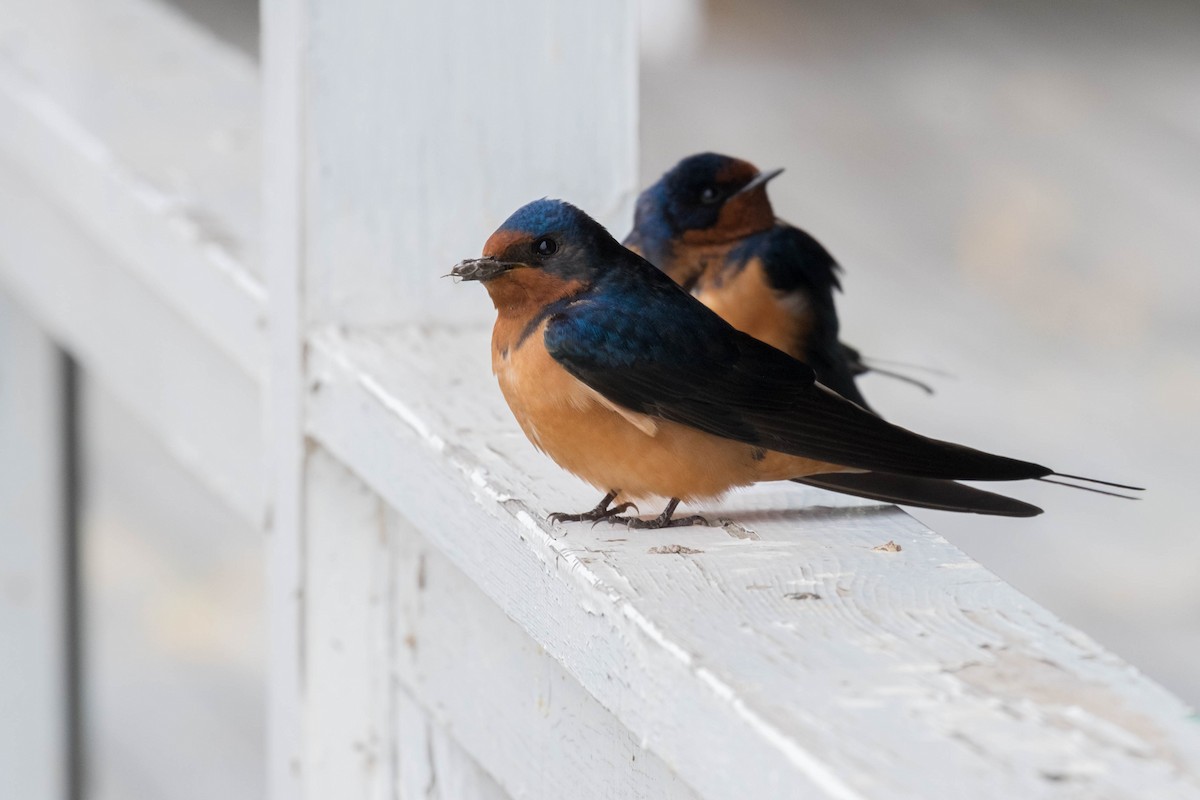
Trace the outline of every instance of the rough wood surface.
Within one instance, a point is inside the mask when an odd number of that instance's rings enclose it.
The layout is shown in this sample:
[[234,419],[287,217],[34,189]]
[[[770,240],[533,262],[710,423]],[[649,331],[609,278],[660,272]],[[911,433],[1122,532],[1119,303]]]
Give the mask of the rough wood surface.
[[457,743],[402,687],[396,690],[396,715],[394,719],[397,760],[401,766],[394,794],[400,800],[507,800],[511,797]]
[[590,506],[592,494],[533,451],[511,421],[488,372],[486,331],[425,328],[358,334],[325,330],[315,339],[309,405],[311,432],[415,524],[472,580],[673,770],[705,797],[790,797],[804,792],[829,797],[1022,796],[1184,797],[1200,791],[1200,731],[1180,701],[1023,596],[898,509],[798,488],[751,490],[703,511],[728,521],[723,527],[646,532],[545,524],[546,511]]
[[320,487],[308,504],[306,544],[308,562],[305,634],[307,749],[304,786],[313,797],[384,797],[393,785],[416,798],[504,797],[591,800],[606,798],[691,800],[697,796],[625,727],[410,524],[336,460],[318,448],[308,460],[307,484]]

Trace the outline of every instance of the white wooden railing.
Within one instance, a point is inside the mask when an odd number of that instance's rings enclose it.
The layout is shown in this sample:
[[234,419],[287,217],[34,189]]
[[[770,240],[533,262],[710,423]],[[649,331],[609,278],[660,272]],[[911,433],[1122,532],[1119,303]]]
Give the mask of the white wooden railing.
[[628,1],[579,6],[534,0],[505,4],[265,0],[262,70],[151,0],[4,0],[0,40],[0,534],[7,570],[34,589],[19,602],[0,598],[6,654],[0,665],[0,797],[61,797],[68,738],[62,688],[61,585],[60,375],[55,342],[133,409],[193,475],[267,533],[270,636],[268,769],[271,797],[613,798],[928,797],[1182,797],[1200,794],[1200,742],[1183,704],[899,510],[795,488],[746,491],[720,507],[721,528],[644,532],[546,524],[546,510],[588,505],[591,493],[536,454],[511,421],[488,372],[486,298],[437,279],[523,201],[546,194],[570,197],[619,230],[627,220],[634,186],[637,120],[634,6]]

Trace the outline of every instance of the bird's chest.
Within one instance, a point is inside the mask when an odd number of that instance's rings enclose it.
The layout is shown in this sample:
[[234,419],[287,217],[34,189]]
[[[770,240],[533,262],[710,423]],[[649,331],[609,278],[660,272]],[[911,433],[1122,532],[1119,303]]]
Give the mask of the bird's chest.
[[691,291],[708,276],[720,270],[727,260],[731,247],[728,243],[704,245],[677,243],[662,259],[663,270],[678,284],[686,290]]
[[543,345],[544,323],[514,346],[513,332],[501,319],[494,330],[493,368],[502,392],[516,420],[530,441],[564,468],[603,491],[621,490],[623,499],[658,497],[696,498],[717,496],[733,486],[753,482],[761,466],[751,447],[618,406],[571,375],[550,356]]
[[697,298],[736,328],[801,360],[805,360],[806,342],[812,327],[812,308],[804,292],[781,293],[772,288],[761,262],[757,258],[752,260],[739,270],[726,270],[718,274],[708,273],[695,288]]
[[498,323],[495,330],[493,348],[493,370],[506,401],[524,432],[540,450],[549,451],[555,449],[555,444],[583,426],[594,422],[593,416],[601,410],[594,393],[565,370],[551,357],[542,344],[544,324],[518,344],[509,337],[503,325]]

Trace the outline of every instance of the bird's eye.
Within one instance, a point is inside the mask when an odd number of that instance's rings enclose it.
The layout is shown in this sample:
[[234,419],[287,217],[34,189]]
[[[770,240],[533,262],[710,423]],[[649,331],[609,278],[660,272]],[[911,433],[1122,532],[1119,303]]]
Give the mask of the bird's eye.
[[555,253],[557,249],[557,243],[552,239],[548,237],[543,237],[538,239],[533,243],[532,248],[535,253],[540,256],[549,256]]
[[716,189],[710,186],[711,187],[706,187],[701,191],[700,198],[701,203],[707,205],[715,203],[719,197]]

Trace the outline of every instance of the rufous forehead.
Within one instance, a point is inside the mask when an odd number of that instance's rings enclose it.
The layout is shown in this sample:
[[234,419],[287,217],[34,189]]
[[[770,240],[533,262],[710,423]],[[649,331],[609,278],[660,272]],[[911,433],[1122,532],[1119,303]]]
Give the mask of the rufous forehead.
[[519,242],[529,240],[529,234],[519,231],[503,229],[494,232],[484,245],[482,255],[486,257],[495,257],[503,253],[513,245]]
[[758,174],[759,170],[752,164],[748,162],[740,160],[733,160],[718,171],[716,177],[717,181],[721,183],[728,183],[747,182]]

